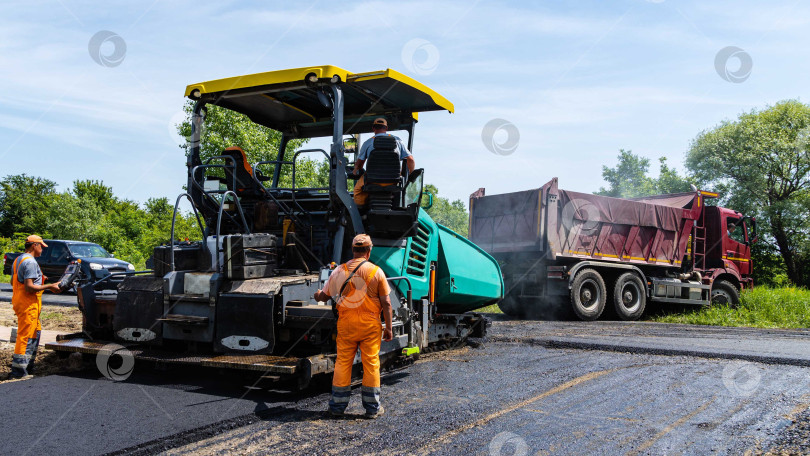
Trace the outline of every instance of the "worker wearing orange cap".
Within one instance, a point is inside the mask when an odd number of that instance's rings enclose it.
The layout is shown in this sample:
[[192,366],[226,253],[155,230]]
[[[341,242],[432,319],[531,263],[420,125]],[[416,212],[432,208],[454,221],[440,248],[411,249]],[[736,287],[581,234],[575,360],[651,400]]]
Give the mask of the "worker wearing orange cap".
[[[389,341],[393,339],[392,326],[392,309],[389,295],[391,290],[387,282],[386,276],[380,268],[369,261],[372,244],[370,237],[364,234],[359,234],[352,241],[353,259],[337,267],[332,274],[322,290],[318,290],[313,297],[318,301],[325,302],[331,297],[336,297],[338,314],[336,345],[337,351],[329,410],[332,415],[339,416],[343,414],[348,404],[351,391],[351,374],[356,352],[360,349],[363,368],[362,392],[361,396],[366,418],[375,418],[383,413],[384,409],[380,404],[380,366],[379,355],[381,340]],[[385,320],[385,329],[383,330],[380,318],[381,310]]]
[[39,235],[29,235],[25,243],[25,253],[16,258],[12,266],[12,306],[17,317],[18,326],[14,353],[12,357],[10,378],[20,378],[29,377],[33,367],[39,342],[41,327],[40,316],[42,307],[41,296],[44,290],[60,291],[58,283],[45,285],[47,277],[43,275],[35,258],[41,256],[43,248],[48,246]]

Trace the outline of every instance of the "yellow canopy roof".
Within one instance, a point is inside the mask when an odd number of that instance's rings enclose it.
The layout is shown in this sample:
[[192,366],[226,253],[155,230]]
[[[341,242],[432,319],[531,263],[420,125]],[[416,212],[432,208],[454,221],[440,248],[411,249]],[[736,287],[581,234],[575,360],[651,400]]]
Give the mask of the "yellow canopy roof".
[[332,81],[339,81],[344,97],[345,134],[368,131],[373,118],[381,116],[388,118],[390,129],[394,130],[416,118],[417,112],[445,110],[453,113],[454,105],[440,94],[408,76],[391,69],[362,73],[351,73],[339,67],[326,65],[283,70],[233,77],[188,85],[184,95],[193,99],[200,99],[247,115],[255,122],[280,131],[294,132],[297,137],[331,136],[332,110],[321,102],[318,95]]

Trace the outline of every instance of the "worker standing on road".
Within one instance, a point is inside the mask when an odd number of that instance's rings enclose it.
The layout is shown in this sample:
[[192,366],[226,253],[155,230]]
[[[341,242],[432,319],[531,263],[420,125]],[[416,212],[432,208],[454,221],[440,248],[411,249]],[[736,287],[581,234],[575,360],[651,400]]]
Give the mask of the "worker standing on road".
[[[389,295],[391,291],[384,273],[380,268],[369,261],[372,244],[370,237],[365,234],[359,234],[352,241],[353,259],[337,267],[325,285],[323,290],[318,290],[313,297],[318,301],[323,303],[331,297],[336,298],[338,314],[336,345],[337,351],[329,410],[333,416],[342,416],[347,406],[351,392],[351,373],[356,353],[359,347],[363,366],[362,399],[366,418],[375,418],[385,412],[380,403],[380,368],[379,353],[382,340],[389,341],[393,339],[392,326],[392,309]],[[385,329],[382,328],[380,317],[381,310],[385,321]]]
[[29,377],[31,373],[36,356],[42,327],[40,320],[42,305],[41,296],[44,290],[60,291],[58,283],[45,285],[47,277],[43,275],[35,258],[41,256],[43,247],[48,247],[40,236],[32,235],[25,240],[25,253],[16,258],[12,266],[12,306],[17,317],[18,325],[15,348],[12,357],[10,379]]
[[[356,157],[353,174],[357,176],[368,159],[370,153],[373,149],[374,138],[378,136],[389,135],[387,132],[388,127],[386,118],[380,117],[373,121],[372,128],[374,135],[363,143]],[[407,165],[408,173],[414,172],[415,166],[415,161],[411,153],[400,139],[394,136],[397,144],[397,151],[400,155],[400,160],[405,160]],[[353,197],[356,204],[362,206],[366,204],[368,194],[362,190],[365,180],[364,176],[362,176],[355,182]]]

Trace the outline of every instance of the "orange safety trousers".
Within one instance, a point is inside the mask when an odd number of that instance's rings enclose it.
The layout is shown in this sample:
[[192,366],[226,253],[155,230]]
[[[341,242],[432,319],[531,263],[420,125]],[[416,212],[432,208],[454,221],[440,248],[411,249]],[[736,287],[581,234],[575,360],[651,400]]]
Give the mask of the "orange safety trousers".
[[380,387],[380,367],[379,354],[383,332],[379,315],[366,312],[349,310],[341,314],[338,323],[338,333],[336,341],[337,349],[337,355],[333,380],[333,386],[345,387],[351,385],[351,378],[352,368],[358,348],[363,366],[363,378],[362,385],[370,387]]
[[42,330],[40,318],[42,303],[41,297],[43,292],[31,292],[27,290],[24,283],[20,283],[17,276],[18,265],[25,261],[35,261],[30,257],[22,257],[21,260],[15,260],[12,269],[12,307],[17,317],[18,327],[14,352],[12,359],[11,371],[13,376],[21,376],[29,374],[34,361],[39,343],[40,330]]
[[[352,369],[357,351],[360,350],[360,357],[363,367],[362,391],[361,396],[364,407],[368,413],[374,414],[378,412],[380,401],[380,366],[379,353],[382,339],[381,306],[378,298],[371,298],[367,292],[368,285],[380,267],[372,266],[360,269],[348,284],[341,296],[336,296],[339,315],[337,325],[336,349],[337,353],[332,385],[332,397],[329,404],[332,411],[342,413],[348,404],[351,386]],[[348,266],[344,264],[345,270],[348,276]]]

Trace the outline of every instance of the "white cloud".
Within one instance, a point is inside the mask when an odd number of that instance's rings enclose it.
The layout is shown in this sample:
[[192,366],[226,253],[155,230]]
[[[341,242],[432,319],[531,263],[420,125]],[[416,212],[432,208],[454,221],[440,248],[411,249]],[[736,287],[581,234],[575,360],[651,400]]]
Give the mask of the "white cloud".
[[[169,150],[173,171],[151,175],[132,190],[134,199],[174,194],[181,184],[182,156],[166,130],[169,119],[181,108],[184,85],[209,79],[308,65],[335,64],[356,72],[389,67],[408,72],[400,57],[401,47],[413,37],[431,41],[441,53],[436,73],[418,79],[442,92],[456,104],[457,114],[424,113],[417,131],[416,159],[428,166],[428,181],[436,183],[444,194],[463,199],[479,186],[502,191],[538,187],[557,174],[565,188],[587,191],[598,189],[601,165],[611,163],[620,146],[653,158],[666,154],[677,166],[691,138],[701,130],[748,109],[790,97],[808,96],[802,76],[808,68],[808,5],[790,0],[775,4],[683,2],[559,3],[539,7],[527,4],[451,2],[369,2],[346,5],[319,2],[301,17],[309,4],[158,2],[126,3],[105,7],[91,1],[58,3],[6,4],[0,7],[0,140],[8,146],[30,129],[1,164],[3,171],[24,169],[21,151],[58,159],[67,154],[74,158],[59,171],[80,177],[102,157],[102,166],[134,172]],[[521,143],[515,155],[499,158],[486,152],[480,138],[481,127],[494,116],[511,120],[521,129]],[[728,84],[716,75],[712,61],[717,50],[733,43],[752,53],[755,70],[744,84]],[[113,30],[127,41],[127,57],[118,68],[103,68],[91,60],[86,43],[97,30]],[[115,172],[103,179],[126,179],[126,172]],[[121,189],[130,185],[107,181]]]

